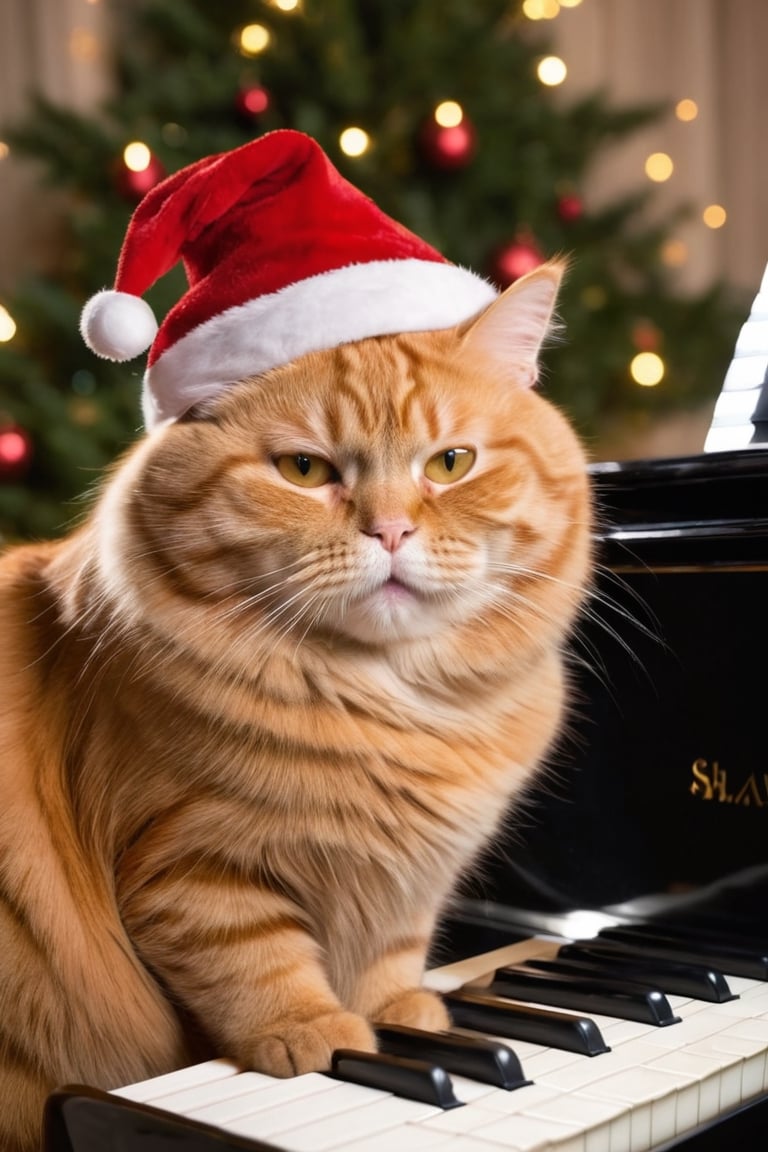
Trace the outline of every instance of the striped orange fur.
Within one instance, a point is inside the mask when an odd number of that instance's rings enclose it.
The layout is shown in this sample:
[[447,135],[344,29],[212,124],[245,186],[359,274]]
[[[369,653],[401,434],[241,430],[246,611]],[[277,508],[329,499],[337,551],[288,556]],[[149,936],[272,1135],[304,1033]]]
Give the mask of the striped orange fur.
[[419,987],[434,923],[463,871],[493,835],[509,804],[543,761],[561,725],[566,698],[563,648],[590,581],[590,504],[583,451],[564,417],[531,386],[563,269],[552,262],[512,287],[479,318],[458,330],[379,338],[304,357],[261,378],[242,382],[215,403],[143,438],[113,470],[84,525],[63,541],[11,549],[0,562],[0,774],[0,1146],[7,1152],[30,1152],[37,1144],[43,1098],[57,1084],[76,1081],[111,1087],[149,1077],[215,1052],[279,1076],[326,1068],[336,1046],[371,1047],[373,1020],[444,1027],[444,1006]]

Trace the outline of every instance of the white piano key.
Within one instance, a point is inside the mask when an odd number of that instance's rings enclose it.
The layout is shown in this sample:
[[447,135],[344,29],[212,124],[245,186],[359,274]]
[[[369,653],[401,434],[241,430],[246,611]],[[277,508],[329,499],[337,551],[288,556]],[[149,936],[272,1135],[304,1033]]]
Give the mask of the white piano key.
[[463,1103],[473,1103],[477,1101],[482,1101],[485,1097],[492,1096],[497,1090],[494,1086],[470,1079],[466,1076],[451,1073],[450,1078],[453,1085],[456,1098]]
[[630,1114],[630,1143],[626,1152],[646,1152],[656,1144],[675,1137],[678,1089],[691,1086],[691,1078],[640,1066],[625,1069],[585,1087],[584,1096],[612,1100],[626,1105]]
[[316,1124],[330,1116],[343,1114],[357,1108],[389,1098],[385,1093],[362,1086],[329,1081],[329,1089],[302,1096],[299,1113],[297,1101],[289,1101],[272,1108],[260,1108],[248,1115],[242,1115],[221,1125],[223,1130],[239,1135],[270,1140],[282,1133],[296,1127],[299,1116],[303,1126]]
[[508,1148],[513,1148],[519,1152],[535,1152],[552,1147],[569,1138],[581,1135],[578,1124],[524,1115],[518,1113],[512,1116],[497,1116],[490,1123],[480,1125],[472,1135],[491,1144],[501,1143]]
[[752,304],[750,315],[751,318],[757,320],[768,320],[768,291],[759,291]]
[[741,1082],[740,1097],[744,1101],[765,1090],[767,1086],[766,1077],[766,1046],[760,1041],[743,1037],[728,1036],[721,1032],[690,1045],[689,1049],[692,1053],[710,1056],[718,1060],[722,1060],[723,1055],[735,1055],[741,1058]]
[[712,418],[713,424],[720,427],[732,425],[742,422],[751,424],[751,418],[761,393],[761,386],[749,389],[725,392],[721,392],[716,402]]
[[[717,1011],[699,1012],[682,1018],[680,1023],[666,1028],[658,1028],[644,1039],[649,1047],[666,1050],[679,1049],[702,1038],[727,1028],[733,1018]],[[723,1005],[717,1005],[718,1010]]]
[[124,1087],[112,1089],[111,1094],[142,1103],[153,1101],[165,1094],[228,1077],[236,1076],[241,1070],[235,1063],[225,1059],[217,1059],[194,1065],[169,1073]]
[[656,1026],[643,1023],[639,1021],[622,1020],[618,1018],[613,1018],[607,1022],[601,1030],[605,1041],[608,1046],[613,1048],[622,1043],[635,1039],[639,1039],[658,1030]]
[[[538,1080],[547,1073],[580,1064],[587,1058],[577,1053],[553,1048],[539,1047],[537,1051],[530,1052],[525,1059],[523,1070],[527,1078]],[[517,1043],[513,1041],[506,1041],[512,1045],[517,1052]]]
[[[302,1124],[279,1131],[278,1145],[287,1152],[322,1152],[336,1148],[345,1140],[354,1138],[358,1139],[406,1124],[428,1121],[433,1114],[442,1111],[434,1106],[379,1093],[380,1098],[369,1103],[323,1117],[304,1117],[302,1108]],[[459,1107],[456,1112],[465,1111]],[[393,1142],[393,1152],[396,1146]]]
[[[768,1019],[764,1016],[756,1018],[738,1017],[732,1017],[727,1028],[723,1030],[723,1036],[738,1036],[762,1041],[768,1051]],[[722,1005],[724,1009],[729,1005]]]
[[739,1103],[738,1098],[733,1098],[733,1086],[723,1093],[724,1099],[721,1106],[721,1096],[722,1084],[726,1083],[725,1071],[738,1062],[734,1056],[726,1056],[723,1062],[719,1062],[711,1057],[694,1054],[687,1050],[667,1053],[645,1065],[647,1069],[684,1078],[690,1085],[697,1084],[699,1089],[699,1112],[698,1119],[700,1123],[710,1119],[717,1115],[719,1111],[732,1107]]
[[643,1040],[636,1040],[616,1047],[609,1052],[593,1058],[583,1058],[567,1067],[541,1072],[536,1081],[544,1086],[567,1092],[579,1091],[627,1068],[634,1068],[661,1055],[659,1049],[648,1044]]
[[750,356],[768,353],[768,320],[753,319],[750,317],[742,326],[738,335],[735,348],[735,356]]
[[744,356],[735,358],[730,364],[725,376],[723,386],[723,391],[739,391],[761,387],[768,369],[768,351],[762,354],[754,356]]
[[215,1099],[212,1091],[208,1101],[203,1100],[186,1108],[175,1108],[164,1099],[157,1101],[157,1106],[167,1107],[199,1121],[224,1126],[244,1116],[250,1116],[258,1112],[288,1104],[294,1107],[301,1105],[306,1097],[320,1093],[328,1095],[341,1089],[343,1084],[319,1073],[310,1073],[286,1079],[267,1078],[269,1085],[237,1091],[238,1086],[225,1082],[225,1089]]
[[452,1138],[440,1132],[422,1125],[408,1124],[374,1134],[368,1134],[361,1139],[344,1140],[338,1147],[339,1152],[421,1152],[425,1148],[431,1152],[441,1152],[449,1148],[453,1152],[454,1144]]
[[[243,1072],[238,1075],[226,1077],[185,1088],[153,1098],[153,1103],[169,1110],[186,1114],[207,1106],[235,1097],[251,1096],[255,1091],[268,1089],[275,1084],[275,1078],[261,1073],[251,1072]],[[295,1085],[297,1081],[285,1081]]]
[[717,427],[713,424],[708,431],[705,441],[704,449],[706,453],[748,449],[752,447],[765,447],[753,443],[752,438],[754,434],[754,426],[750,423],[731,427]]
[[497,1121],[502,1113],[484,1106],[482,1101],[474,1104],[446,1111],[425,1121],[424,1126],[432,1130],[445,1134],[458,1134],[475,1133],[485,1125]]
[[[502,1090],[496,1090],[490,1095],[472,1105],[473,1108],[481,1108],[495,1114],[503,1114],[507,1115],[519,1113],[529,1108],[544,1104],[559,1098],[562,1094],[560,1090],[536,1082],[510,1092]],[[466,1109],[454,1109],[455,1114]]]
[[575,1125],[579,1131],[587,1132],[603,1128],[608,1130],[612,1124],[627,1112],[622,1103],[618,1101],[583,1097],[568,1093],[563,1094],[548,1101],[526,1107],[522,1114],[545,1119],[553,1119]]
[[727,980],[730,988],[734,995],[742,997],[753,989],[764,987],[764,982],[745,977],[733,975],[728,975]]

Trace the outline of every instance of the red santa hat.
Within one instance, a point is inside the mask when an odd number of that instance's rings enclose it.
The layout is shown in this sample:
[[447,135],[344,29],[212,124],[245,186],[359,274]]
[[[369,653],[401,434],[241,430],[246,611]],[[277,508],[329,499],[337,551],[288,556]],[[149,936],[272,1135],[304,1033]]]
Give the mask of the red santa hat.
[[[448,262],[441,254],[391,218],[341,176],[315,141],[296,130],[277,130],[229,152],[203,159],[170,176],[145,195],[130,220],[120,255],[114,288],[97,293],[84,306],[80,327],[85,342],[98,356],[117,361],[131,360],[149,348],[143,390],[143,412],[148,429],[175,420],[196,403],[213,398],[236,382],[285,364],[303,354],[378,335],[447,328],[472,317],[496,298],[496,288],[474,273]],[[182,259],[190,288],[159,325],[141,294]]]

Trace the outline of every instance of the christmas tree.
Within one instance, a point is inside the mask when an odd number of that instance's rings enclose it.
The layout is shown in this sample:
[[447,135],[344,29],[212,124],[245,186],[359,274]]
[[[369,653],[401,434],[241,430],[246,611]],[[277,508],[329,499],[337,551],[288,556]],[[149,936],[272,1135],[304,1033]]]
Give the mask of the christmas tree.
[[[62,260],[44,276],[24,283],[0,313],[0,329],[13,336],[0,345],[0,538],[51,535],[66,530],[104,469],[140,432],[139,393],[143,362],[115,365],[91,356],[78,334],[79,309],[92,293],[113,282],[116,260],[130,213],[143,194],[164,176],[205,155],[231,148],[277,127],[294,127],[315,136],[342,172],[385,210],[454,260],[505,286],[549,255],[569,254],[572,266],[560,301],[565,337],[546,351],[542,387],[591,436],[607,416],[697,404],[718,393],[743,313],[721,284],[696,297],[678,295],[661,251],[678,220],[643,223],[647,190],[590,212],[581,192],[598,151],[662,114],[659,108],[612,109],[597,95],[568,106],[554,100],[540,67],[549,49],[515,0],[204,0],[113,0],[115,72],[114,98],[90,118],[36,98],[25,121],[5,133],[15,151],[42,163],[47,181],[70,195]],[[160,318],[185,288],[180,267],[155,286],[146,298]],[[663,387],[639,388],[629,373],[629,361],[644,352],[653,372],[664,372]]]

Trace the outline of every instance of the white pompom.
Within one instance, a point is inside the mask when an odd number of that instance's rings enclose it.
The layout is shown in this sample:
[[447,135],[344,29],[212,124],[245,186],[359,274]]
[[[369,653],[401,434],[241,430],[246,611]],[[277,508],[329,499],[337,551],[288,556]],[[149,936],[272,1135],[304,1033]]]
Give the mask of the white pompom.
[[81,315],[80,331],[87,346],[100,357],[114,361],[129,361],[149,348],[157,332],[157,322],[151,308],[143,298],[131,294],[103,289],[86,302]]

